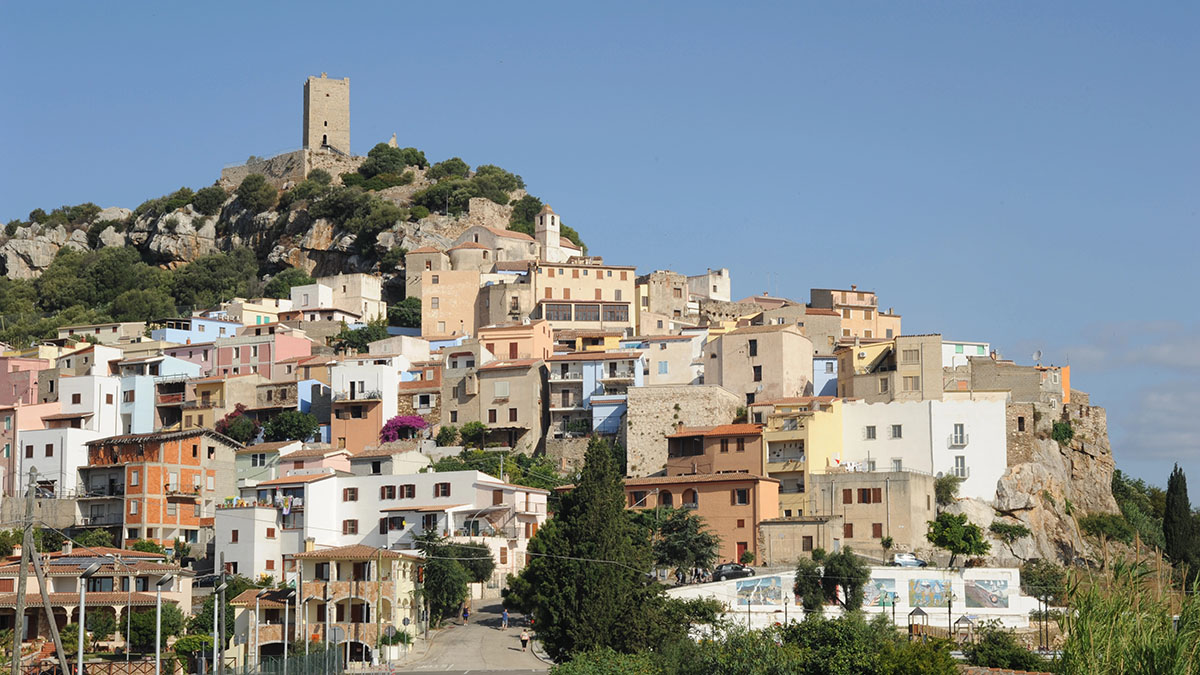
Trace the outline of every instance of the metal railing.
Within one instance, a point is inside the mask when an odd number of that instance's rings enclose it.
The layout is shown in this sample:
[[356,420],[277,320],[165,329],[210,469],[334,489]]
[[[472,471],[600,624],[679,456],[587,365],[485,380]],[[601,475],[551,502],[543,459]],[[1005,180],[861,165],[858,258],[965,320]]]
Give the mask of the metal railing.
[[969,442],[969,434],[952,434],[948,436],[947,443],[947,448],[952,448],[965,447]]
[[601,380],[612,379],[633,379],[635,375],[633,370],[618,370],[616,371],[609,371],[603,372],[600,378]]
[[110,514],[95,515],[82,518],[82,526],[100,526],[119,525],[123,524],[123,513],[108,513]]
[[581,372],[570,372],[566,373],[558,372],[549,372],[549,381],[569,381],[582,380],[583,376]]
[[382,392],[379,390],[371,390],[373,391],[353,392],[342,391],[333,393],[332,401],[345,401],[360,400],[369,401],[382,399]]
[[184,394],[182,393],[172,393],[168,394],[159,394],[156,398],[159,405],[179,404],[183,402]]
[[78,495],[78,499],[93,499],[125,496],[125,485],[114,485],[112,486],[102,486],[90,488],[83,488]]

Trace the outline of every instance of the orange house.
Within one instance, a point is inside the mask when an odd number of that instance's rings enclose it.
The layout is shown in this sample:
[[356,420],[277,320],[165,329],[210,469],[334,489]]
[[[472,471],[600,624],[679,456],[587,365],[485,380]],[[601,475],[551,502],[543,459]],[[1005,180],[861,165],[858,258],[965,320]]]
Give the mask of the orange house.
[[123,545],[139,539],[149,539],[171,550],[177,538],[192,546],[193,551],[202,551],[212,537],[215,505],[226,497],[236,494],[235,453],[242,445],[209,429],[187,430],[125,435],[88,442],[88,465],[80,468],[81,483],[89,495],[78,500],[85,527],[113,528]]
[[761,424],[727,424],[710,427],[679,427],[677,432],[666,437],[668,442],[668,455],[666,470],[668,476],[719,473],[746,473],[754,475],[766,475]]

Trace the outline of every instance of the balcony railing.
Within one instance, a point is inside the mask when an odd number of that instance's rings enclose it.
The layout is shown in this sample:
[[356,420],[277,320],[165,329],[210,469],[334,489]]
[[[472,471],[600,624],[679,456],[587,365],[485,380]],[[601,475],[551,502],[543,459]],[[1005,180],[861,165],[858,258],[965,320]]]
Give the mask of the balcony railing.
[[688,510],[694,510],[698,508],[698,502],[684,502],[680,504],[680,508]]
[[357,400],[366,401],[380,401],[382,398],[382,392],[379,390],[371,390],[373,391],[355,392],[348,392],[346,391],[334,392],[332,400],[336,402],[343,401],[353,401]]
[[515,512],[519,514],[546,514],[546,503],[535,503],[517,502],[514,507]]
[[805,487],[797,485],[787,486],[780,485],[782,486],[778,489],[780,494],[801,494],[805,493]]
[[615,371],[607,371],[603,372],[600,379],[602,380],[623,379],[633,379],[635,375],[633,370],[620,369]]
[[768,460],[769,463],[798,462],[804,462],[806,458],[805,454],[801,452],[788,452],[786,453],[770,453]]
[[167,486],[165,493],[168,498],[197,498],[200,493],[200,487],[198,486],[187,487],[177,486]]
[[173,405],[183,403],[184,393],[171,393],[169,394],[161,394],[156,397],[158,405]]
[[81,492],[78,497],[80,499],[102,499],[120,497],[124,496],[125,492],[125,485],[116,485],[114,486],[101,486],[90,488],[85,488],[85,491]]
[[952,475],[961,479],[966,479],[970,477],[970,468],[962,466],[957,466],[952,469]]
[[947,445],[948,448],[959,448],[967,446],[969,442],[969,434],[952,434],[948,436]]
[[219,399],[208,398],[206,399],[190,400],[182,402],[182,408],[187,409],[207,409],[217,407],[223,407],[223,402]]
[[83,516],[81,525],[86,527],[97,526],[102,526],[123,525],[123,514],[119,513],[109,513],[84,517]]
[[557,372],[549,372],[549,381],[580,381],[584,378],[581,372],[572,372],[562,373],[561,371]]

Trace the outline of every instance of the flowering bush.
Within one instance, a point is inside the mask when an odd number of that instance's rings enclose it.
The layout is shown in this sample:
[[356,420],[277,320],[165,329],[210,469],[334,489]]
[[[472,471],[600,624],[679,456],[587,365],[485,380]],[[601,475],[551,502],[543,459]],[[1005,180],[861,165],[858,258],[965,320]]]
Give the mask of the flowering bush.
[[390,419],[382,428],[380,434],[381,443],[414,438],[417,432],[425,429],[429,426],[424,419],[419,416],[411,415],[399,415]]

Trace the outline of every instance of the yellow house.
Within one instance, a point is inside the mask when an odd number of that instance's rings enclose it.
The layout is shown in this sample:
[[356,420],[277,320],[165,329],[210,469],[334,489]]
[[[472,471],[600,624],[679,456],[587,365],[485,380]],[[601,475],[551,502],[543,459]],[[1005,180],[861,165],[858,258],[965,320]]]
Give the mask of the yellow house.
[[835,397],[813,397],[809,396],[777,399],[754,404],[750,409],[755,421],[766,425],[763,433],[767,475],[780,481],[779,495],[780,513],[783,517],[803,516],[807,501],[807,487],[812,485],[811,474],[824,474],[829,469],[840,464],[842,457],[842,399]]
[[621,350],[621,341],[624,336],[624,332],[619,330],[566,329],[554,331],[554,341],[556,346],[560,351],[564,348],[571,353],[586,352],[604,352]]

